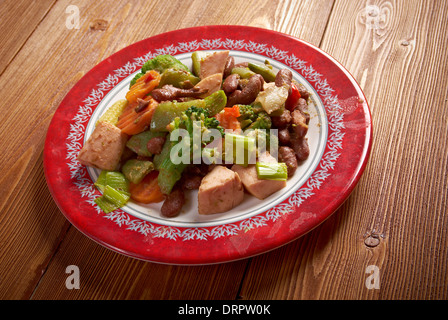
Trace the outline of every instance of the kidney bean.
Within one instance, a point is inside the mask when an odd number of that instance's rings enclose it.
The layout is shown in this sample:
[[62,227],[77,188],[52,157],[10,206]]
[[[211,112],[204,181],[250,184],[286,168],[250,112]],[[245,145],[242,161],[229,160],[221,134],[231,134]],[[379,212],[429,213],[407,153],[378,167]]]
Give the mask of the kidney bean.
[[227,108],[237,104],[249,104],[253,102],[262,88],[264,83],[264,80],[262,76],[258,74],[255,74],[250,77],[248,82],[246,86],[241,90],[236,90],[228,97],[227,104]]
[[278,154],[279,162],[282,162],[286,164],[288,173],[288,177],[292,177],[298,167],[298,163],[295,152],[292,148],[285,146],[283,146],[279,148]]
[[306,89],[302,84],[299,84],[298,87],[299,92],[302,98],[306,101],[308,100],[310,94],[309,93]]
[[307,138],[301,137],[297,137],[295,133],[291,133],[291,147],[294,151],[299,162],[305,160],[309,157],[310,151]]
[[161,214],[166,217],[173,217],[178,216],[185,202],[185,198],[184,191],[179,187],[175,187],[171,192],[166,198],[161,208]]
[[289,87],[291,87],[292,77],[292,73],[290,70],[286,69],[282,69],[278,71],[278,72],[275,79],[275,85],[278,87],[282,87],[280,86],[286,85]]
[[286,128],[278,131],[278,137],[280,145],[289,145],[290,143],[290,134],[288,128]]
[[222,87],[226,94],[230,94],[236,90],[238,88],[240,76],[237,74],[232,74],[228,76],[227,76],[224,81]]
[[301,97],[298,101],[298,103],[295,109],[299,110],[305,118],[306,120],[306,124],[308,125],[310,120],[310,116],[308,110],[308,105],[306,100],[302,98]]
[[298,137],[300,138],[305,136],[308,130],[308,126],[306,122],[306,118],[305,117],[300,110],[295,109],[292,113],[291,115],[292,119],[292,128]]
[[271,117],[272,123],[274,126],[275,127],[280,129],[285,128],[289,125],[292,119],[291,114],[289,110],[285,109],[283,113],[279,116],[275,116]]
[[198,175],[188,174],[184,174],[184,175],[182,178],[182,187],[187,190],[194,190],[199,189],[199,187],[201,183],[203,177]]

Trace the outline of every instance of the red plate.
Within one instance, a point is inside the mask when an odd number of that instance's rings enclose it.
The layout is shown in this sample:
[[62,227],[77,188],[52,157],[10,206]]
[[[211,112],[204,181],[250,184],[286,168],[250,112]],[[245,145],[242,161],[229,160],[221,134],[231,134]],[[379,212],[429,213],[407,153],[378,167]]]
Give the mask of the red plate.
[[[364,95],[353,77],[334,59],[314,46],[290,36],[276,32],[257,28],[237,26],[206,26],[173,31],[145,39],[119,51],[96,66],[81,79],[66,96],[57,110],[48,129],[44,153],[44,165],[47,182],[52,195],[64,215],[82,233],[108,248],[131,257],[161,263],[193,265],[227,262],[260,254],[285,244],[307,233],[328,218],[346,199],[358,181],[366,165],[370,153],[372,132],[370,112]],[[190,193],[184,212],[178,218],[168,219],[159,216],[160,204],[144,206],[134,203],[108,214],[101,212],[93,200],[101,194],[92,184],[99,172],[83,166],[77,161],[78,152],[93,130],[93,125],[100,115],[114,102],[123,97],[133,76],[148,59],[160,54],[173,54],[187,65],[191,65],[190,54],[197,50],[229,50],[236,60],[262,62],[267,58],[276,69],[288,67],[294,73],[294,78],[305,85],[311,93],[311,119],[308,135],[311,152],[309,159],[303,163],[285,188],[262,201],[246,195],[244,203],[228,213],[206,216],[197,215],[195,192]]]

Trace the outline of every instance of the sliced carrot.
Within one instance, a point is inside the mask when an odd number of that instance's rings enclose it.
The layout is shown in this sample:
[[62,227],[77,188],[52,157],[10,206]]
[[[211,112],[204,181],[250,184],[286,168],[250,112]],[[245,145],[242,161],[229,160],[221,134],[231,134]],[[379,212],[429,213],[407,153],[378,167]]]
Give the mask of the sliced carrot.
[[159,173],[158,171],[151,171],[140,183],[136,184],[131,182],[129,187],[130,193],[130,197],[134,200],[138,202],[146,204],[151,203],[155,203],[163,201],[165,199],[165,195],[161,192],[159,187],[157,178]]
[[116,126],[121,129],[122,132],[129,135],[134,135],[144,131],[149,126],[154,112],[158,104],[158,102],[150,96],[146,96],[143,100],[151,102],[142,110],[137,112],[136,108],[138,104],[136,103],[131,104],[120,116],[118,122]]
[[150,92],[159,85],[161,77],[158,71],[153,70],[149,70],[141,77],[135,83],[126,94],[126,98],[130,104],[135,103],[138,98],[143,98]]

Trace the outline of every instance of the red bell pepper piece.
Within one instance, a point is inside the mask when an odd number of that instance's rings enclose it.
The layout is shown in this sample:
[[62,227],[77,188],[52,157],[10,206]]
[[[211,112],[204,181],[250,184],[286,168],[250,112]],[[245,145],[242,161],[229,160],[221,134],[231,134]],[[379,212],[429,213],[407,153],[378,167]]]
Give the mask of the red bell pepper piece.
[[291,83],[291,92],[288,97],[285,103],[285,106],[289,111],[293,111],[298,104],[298,101],[301,97],[301,95],[298,88],[297,87],[294,83]]

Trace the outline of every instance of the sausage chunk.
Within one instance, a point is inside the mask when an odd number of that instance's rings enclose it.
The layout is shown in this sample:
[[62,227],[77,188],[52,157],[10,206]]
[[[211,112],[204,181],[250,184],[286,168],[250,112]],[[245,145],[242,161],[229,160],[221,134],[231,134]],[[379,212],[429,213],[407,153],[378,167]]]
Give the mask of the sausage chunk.
[[99,122],[95,129],[79,153],[78,158],[81,164],[98,168],[104,170],[116,170],[120,161],[122,155],[125,148],[128,137],[117,127],[107,122]]
[[231,170],[223,166],[217,166],[203,178],[200,185],[198,193],[198,210],[199,214],[205,215],[224,212],[230,210],[238,205],[243,201],[244,195],[244,189],[238,174]]
[[[249,165],[245,167],[236,164],[232,166],[232,170],[236,172],[239,176],[246,190],[251,194],[257,198],[262,200],[266,198],[272,194],[278,191],[286,186],[286,181],[266,180],[259,179],[255,165]],[[267,162],[276,161],[272,156],[268,155],[262,155],[260,162]]]

